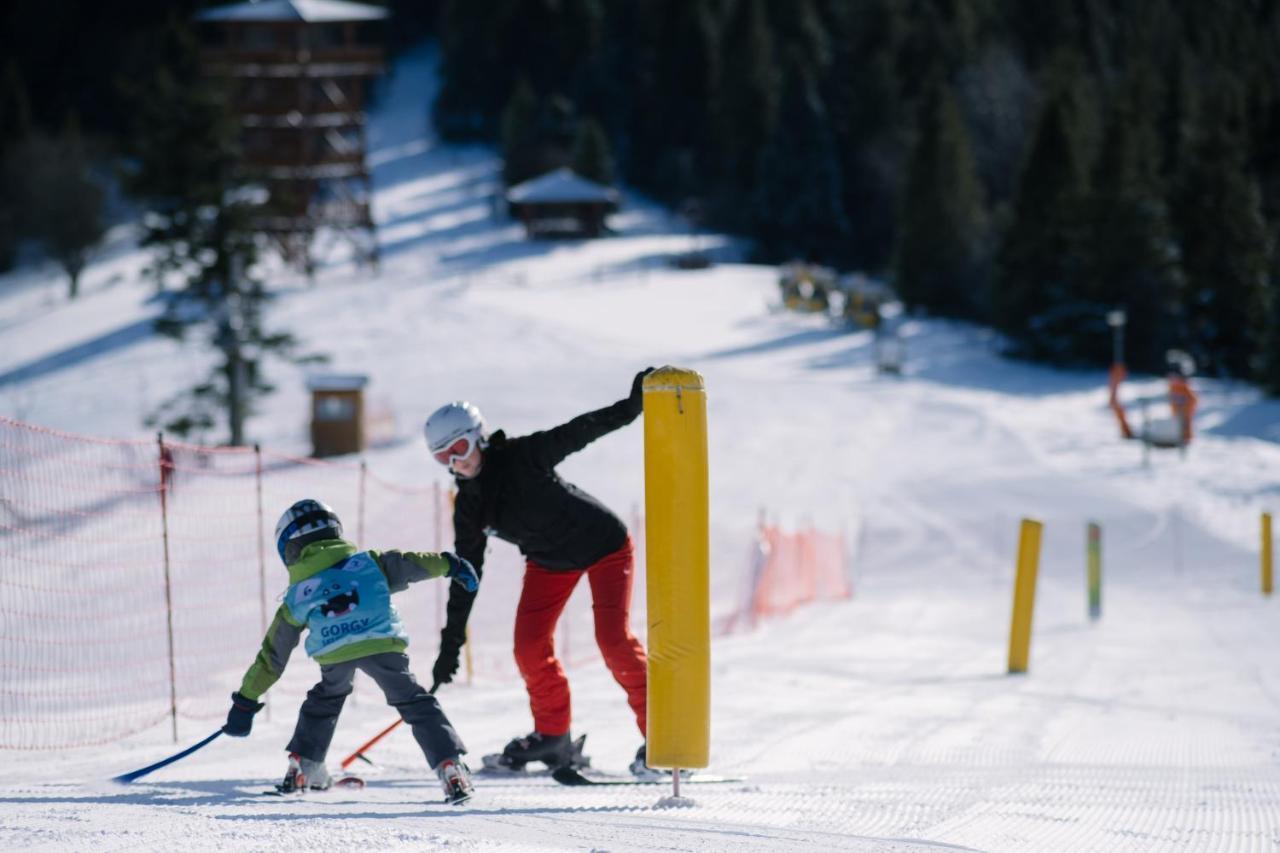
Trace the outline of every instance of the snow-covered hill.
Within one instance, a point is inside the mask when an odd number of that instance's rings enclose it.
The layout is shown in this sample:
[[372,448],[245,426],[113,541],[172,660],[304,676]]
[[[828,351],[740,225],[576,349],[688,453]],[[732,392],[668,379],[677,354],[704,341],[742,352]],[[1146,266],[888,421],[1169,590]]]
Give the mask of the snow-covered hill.
[[[739,573],[758,512],[851,535],[856,591],[853,601],[815,606],[715,643],[712,769],[746,781],[686,789],[697,805],[676,811],[655,806],[663,791],[643,788],[571,789],[535,782],[482,782],[471,807],[445,808],[409,734],[399,731],[375,751],[381,769],[364,792],[282,802],[255,793],[280,775],[298,693],[278,695],[249,742],[224,739],[122,793],[93,783],[173,751],[163,726],[122,744],[58,753],[5,754],[8,777],[0,787],[0,847],[7,849],[144,849],[610,850],[1275,850],[1280,844],[1280,604],[1258,594],[1257,520],[1280,490],[1280,408],[1247,388],[1202,381],[1200,433],[1186,458],[1159,453],[1144,465],[1140,447],[1118,440],[1101,372],[1063,372],[999,360],[985,331],[923,319],[905,323],[908,363],[902,379],[876,376],[868,335],[778,310],[774,270],[727,261],[707,271],[671,271],[664,260],[690,241],[679,221],[640,198],[628,198],[615,237],[595,242],[532,243],[490,211],[500,165],[491,150],[442,146],[423,123],[433,57],[424,49],[399,64],[370,127],[384,268],[376,279],[337,259],[311,285],[275,268],[271,320],[333,356],[332,370],[369,373],[374,402],[395,412],[400,441],[368,453],[369,467],[403,483],[444,482],[417,435],[423,417],[441,402],[466,397],[509,432],[539,429],[624,396],[637,368],[667,362],[701,371],[708,384],[713,522],[722,532],[713,571]],[[126,228],[84,276],[82,300],[66,306],[54,272],[25,270],[0,280],[0,413],[50,427],[101,436],[148,437],[141,418],[170,393],[204,375],[206,354],[148,334],[154,309]],[[621,769],[639,743],[619,690],[595,658],[573,668],[575,722],[598,766]],[[530,726],[523,692],[514,675],[442,689],[442,701],[475,753],[489,752]],[[561,472],[624,514],[642,500],[641,430],[633,426],[568,459]],[[1004,675],[1018,518],[1046,522],[1030,674]],[[279,392],[248,425],[253,439],[283,452],[305,452],[306,394],[300,369],[275,367]],[[1091,625],[1085,615],[1084,532],[1088,519],[1104,525],[1105,618]],[[344,714],[334,751],[352,749],[395,717],[370,690]],[[494,570],[484,580],[493,597],[511,596],[519,577]],[[419,673],[429,668],[435,642],[420,636],[410,650]],[[314,666],[299,656],[291,665],[305,684]],[[731,260],[732,240],[703,238]],[[1134,382],[1133,394],[1156,393],[1158,381]],[[15,613],[0,613],[0,635],[17,625]]]

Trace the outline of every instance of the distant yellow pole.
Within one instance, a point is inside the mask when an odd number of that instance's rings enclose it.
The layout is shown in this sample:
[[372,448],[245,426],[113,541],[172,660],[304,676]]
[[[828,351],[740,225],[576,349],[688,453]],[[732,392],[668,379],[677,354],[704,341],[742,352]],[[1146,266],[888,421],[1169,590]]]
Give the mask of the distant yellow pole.
[[464,651],[466,678],[466,684],[471,685],[473,681],[474,668],[472,650],[472,645],[470,642],[470,629],[468,625],[464,630]]
[[1032,622],[1042,529],[1042,522],[1024,518],[1021,523],[1008,660],[1008,670],[1010,674],[1026,672],[1028,667]]
[[644,410],[648,656],[647,764],[662,768],[703,768],[709,764],[710,716],[710,643],[708,498],[706,400],[703,378],[695,372],[667,366],[648,375],[643,382]]
[[1261,517],[1261,578],[1262,594],[1270,596],[1273,591],[1273,554],[1272,531],[1272,517],[1270,513],[1263,513]]

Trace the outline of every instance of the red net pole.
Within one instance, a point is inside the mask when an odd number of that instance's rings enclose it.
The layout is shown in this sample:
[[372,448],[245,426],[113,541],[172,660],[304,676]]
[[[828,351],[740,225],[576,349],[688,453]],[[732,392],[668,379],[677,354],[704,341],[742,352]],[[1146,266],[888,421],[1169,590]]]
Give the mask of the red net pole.
[[268,610],[266,580],[264,514],[262,483],[263,470],[260,444],[255,443],[254,447],[255,459],[255,477],[257,516],[260,607],[260,617],[261,631],[265,635],[268,626],[267,617]]
[[357,543],[364,547],[365,538],[364,534],[365,523],[367,462],[362,459],[359,468],[357,507]]
[[173,615],[168,520],[168,493],[174,467],[172,453],[165,447],[163,433],[157,433],[157,442],[159,451],[160,481],[159,493],[161,510],[166,618],[166,627],[169,673],[170,707],[173,741],[178,742],[176,687],[176,672],[173,625]]
[[[255,465],[255,483],[256,497],[259,580],[260,618],[261,633],[265,636],[267,630],[269,609],[266,573],[266,566],[265,516],[263,498],[263,469],[260,443],[254,443]],[[264,718],[271,720],[271,709],[270,702],[264,699]]]

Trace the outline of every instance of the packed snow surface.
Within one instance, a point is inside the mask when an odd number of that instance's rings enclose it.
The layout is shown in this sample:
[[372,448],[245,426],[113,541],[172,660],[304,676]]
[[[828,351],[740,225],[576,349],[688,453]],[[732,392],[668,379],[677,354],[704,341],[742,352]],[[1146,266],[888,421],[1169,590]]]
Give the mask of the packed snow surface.
[[[271,323],[296,332],[307,348],[332,354],[332,371],[369,374],[374,404],[396,415],[396,440],[366,454],[371,469],[419,486],[445,480],[420,443],[419,424],[436,405],[455,398],[477,402],[492,423],[519,435],[624,397],[638,368],[669,363],[701,371],[708,389],[712,525],[725,532],[711,554],[715,576],[744,578],[756,516],[846,534],[856,594],[714,638],[711,771],[740,781],[682,787],[683,802],[662,787],[564,788],[544,779],[480,780],[472,804],[448,808],[409,733],[401,728],[374,749],[367,789],[286,800],[259,795],[280,777],[297,706],[316,669],[299,651],[248,740],[223,739],[125,789],[101,781],[159,759],[207,735],[214,725],[183,720],[177,746],[165,724],[122,743],[58,752],[7,752],[0,794],[0,848],[8,850],[743,850],[1262,851],[1280,847],[1280,604],[1259,593],[1259,515],[1277,502],[1280,410],[1248,388],[1203,380],[1198,435],[1188,453],[1153,452],[1119,440],[1101,372],[1061,372],[1002,360],[987,332],[931,320],[906,320],[907,366],[901,378],[875,374],[870,334],[779,309],[774,269],[733,262],[739,247],[714,235],[695,236],[660,208],[628,196],[613,223],[619,234],[599,241],[533,242],[492,210],[501,165],[491,149],[443,146],[425,124],[433,55],[423,50],[400,61],[372,117],[370,138],[383,266],[376,276],[335,254],[311,284],[270,264]],[[203,377],[209,355],[150,333],[155,307],[130,230],[122,227],[84,275],[81,299],[68,305],[53,269],[25,269],[0,282],[0,414],[58,429],[118,439],[149,436],[141,420],[167,396]],[[509,665],[439,691],[475,760],[531,727],[523,687]],[[575,722],[597,767],[622,771],[641,741],[621,694],[596,655],[571,666]],[[564,462],[560,472],[628,517],[643,503],[642,431],[637,423]],[[1045,522],[1029,673],[1005,674],[1018,524],[1024,516]],[[305,453],[307,399],[302,368],[275,366],[279,391],[248,424],[253,439],[279,451]],[[343,712],[331,764],[396,718],[367,684]],[[1104,616],[1091,623],[1085,596],[1085,524],[1103,525]],[[511,546],[499,543],[484,585],[500,626],[520,581]],[[705,271],[674,271],[666,260],[697,243],[725,261]],[[436,648],[433,636],[416,636],[410,655],[425,678]],[[1133,395],[1159,392],[1158,379],[1133,382]],[[643,633],[643,584],[637,585],[637,630]]]

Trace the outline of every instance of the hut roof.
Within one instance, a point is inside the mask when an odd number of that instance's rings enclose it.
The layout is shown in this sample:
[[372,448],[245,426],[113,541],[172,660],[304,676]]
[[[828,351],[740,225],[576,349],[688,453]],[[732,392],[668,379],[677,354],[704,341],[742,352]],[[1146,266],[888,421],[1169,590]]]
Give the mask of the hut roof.
[[251,0],[244,2],[209,9],[197,15],[197,19],[206,22],[297,22],[320,23],[385,19],[389,13],[384,9],[366,4],[337,0]]
[[306,384],[309,391],[355,391],[363,389],[369,382],[368,376],[360,374],[315,374],[307,377]]
[[566,166],[516,185],[507,192],[507,201],[518,204],[540,203],[617,202],[618,192],[614,189],[583,178]]

